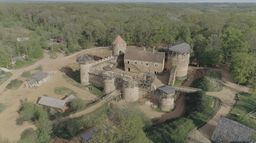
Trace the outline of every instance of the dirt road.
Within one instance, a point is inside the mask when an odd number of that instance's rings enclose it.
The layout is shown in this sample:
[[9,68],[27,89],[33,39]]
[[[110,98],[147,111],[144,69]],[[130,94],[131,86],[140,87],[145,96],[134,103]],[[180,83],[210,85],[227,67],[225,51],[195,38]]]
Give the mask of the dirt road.
[[226,71],[222,70],[222,80],[224,85],[223,89],[219,92],[207,92],[206,94],[220,99],[222,103],[221,107],[220,108],[212,119],[211,119],[202,127],[197,130],[192,131],[189,136],[188,139],[188,143],[201,143],[199,142],[207,143],[211,143],[210,139],[217,124],[221,117],[228,115],[232,108],[235,103],[235,95],[239,92],[248,92],[250,91],[249,88],[239,85],[235,84],[232,80],[229,73]]

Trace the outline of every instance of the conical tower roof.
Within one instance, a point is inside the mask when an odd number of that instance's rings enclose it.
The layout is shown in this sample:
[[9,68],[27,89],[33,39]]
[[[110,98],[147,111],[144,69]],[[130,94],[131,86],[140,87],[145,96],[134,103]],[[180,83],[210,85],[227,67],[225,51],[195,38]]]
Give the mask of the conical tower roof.
[[113,45],[120,44],[126,44],[126,43],[119,34],[112,43]]

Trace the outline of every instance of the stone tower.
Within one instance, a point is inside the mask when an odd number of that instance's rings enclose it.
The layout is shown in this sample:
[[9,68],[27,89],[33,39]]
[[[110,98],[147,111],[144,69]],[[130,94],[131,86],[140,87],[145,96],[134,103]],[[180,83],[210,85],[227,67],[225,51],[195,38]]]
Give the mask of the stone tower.
[[139,98],[139,89],[136,82],[132,79],[124,79],[123,84],[122,91],[123,97],[126,102],[136,102]]
[[156,92],[156,94],[159,98],[159,106],[161,110],[162,111],[167,112],[171,111],[174,107],[175,105],[174,100],[175,102],[175,89],[173,87],[169,86],[165,86],[167,85],[160,87],[159,87]]
[[107,94],[108,94],[116,90],[115,83],[115,79],[111,72],[105,72],[104,74],[103,72],[104,86],[104,93]]
[[86,85],[85,86],[90,84],[89,81],[89,77],[90,65],[94,60],[93,58],[87,55],[81,55],[83,56],[79,56],[77,59],[78,64],[79,62],[80,68],[80,80],[82,85]]
[[183,44],[176,45],[169,48],[168,49],[168,53],[166,67],[170,72],[172,70],[170,69],[176,68],[176,75],[177,79],[185,79],[187,77],[189,61],[190,57],[190,52],[191,50],[190,45],[189,45],[186,43],[181,43]]
[[167,98],[162,98],[160,102],[160,107],[161,111],[167,112],[171,111],[174,107],[174,98],[170,97],[165,97]]
[[118,35],[115,39],[112,44],[112,48],[113,52],[112,50],[114,56],[124,55],[123,54],[125,53],[127,45],[125,41],[122,39],[120,35]]

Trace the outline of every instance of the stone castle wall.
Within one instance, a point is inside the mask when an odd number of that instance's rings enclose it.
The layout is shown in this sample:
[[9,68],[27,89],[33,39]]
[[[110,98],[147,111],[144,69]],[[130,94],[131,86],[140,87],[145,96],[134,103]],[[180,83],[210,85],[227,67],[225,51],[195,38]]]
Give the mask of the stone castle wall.
[[190,54],[186,53],[188,54],[179,54],[173,53],[169,55],[168,56],[167,65],[171,70],[171,67],[176,67],[176,77],[179,78],[184,78],[186,77],[188,72],[188,68],[189,62]]
[[124,60],[125,67],[125,71],[133,72],[136,73],[143,72],[158,73],[162,72],[164,68],[164,59],[162,63],[156,63],[143,61],[131,60]]

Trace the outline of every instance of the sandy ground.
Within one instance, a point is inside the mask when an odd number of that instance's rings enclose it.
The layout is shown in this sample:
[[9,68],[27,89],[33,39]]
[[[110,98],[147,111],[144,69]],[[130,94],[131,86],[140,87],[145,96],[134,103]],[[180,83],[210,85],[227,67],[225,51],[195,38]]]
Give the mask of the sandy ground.
[[[39,96],[41,96],[45,94],[49,96],[59,98],[63,98],[63,96],[58,95],[54,93],[54,88],[62,86],[69,88],[76,92],[77,96],[85,100],[91,100],[96,97],[88,91],[84,89],[79,88],[73,85],[66,81],[63,77],[63,73],[58,70],[70,64],[76,64],[75,62],[78,55],[89,52],[91,54],[100,53],[106,56],[110,54],[109,49],[103,48],[98,48],[96,53],[94,49],[84,50],[68,56],[59,55],[57,59],[50,59],[48,55],[49,54],[45,54],[43,59],[38,61],[32,65],[12,71],[13,76],[5,82],[0,86],[0,102],[6,105],[6,109],[0,113],[0,137],[7,139],[12,142],[16,142],[20,138],[20,134],[26,129],[31,127],[34,128],[36,127],[30,123],[25,123],[22,125],[16,125],[16,120],[18,117],[17,109],[18,110],[20,106],[20,101],[26,99],[29,101],[36,102]],[[50,79],[40,87],[36,88],[29,89],[22,86],[18,89],[14,90],[6,90],[6,86],[11,80],[19,78],[21,74],[25,71],[29,71],[34,69],[38,67],[38,66],[42,66],[43,70],[51,73]]]
[[222,103],[221,107],[220,108],[212,119],[211,119],[202,127],[197,130],[193,130],[190,134],[188,138],[188,143],[198,143],[202,142],[204,143],[208,143],[212,142],[208,139],[210,139],[217,124],[221,117],[225,116],[230,112],[232,108],[235,103],[235,97],[236,93],[241,92],[249,92],[249,88],[235,84],[232,80],[229,73],[227,71],[223,70],[222,71],[222,80],[224,84],[224,85],[223,89],[219,92],[207,92],[206,94],[220,99]]

